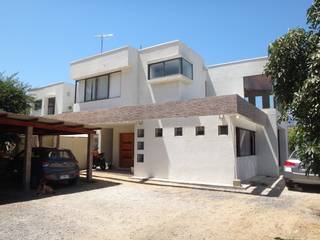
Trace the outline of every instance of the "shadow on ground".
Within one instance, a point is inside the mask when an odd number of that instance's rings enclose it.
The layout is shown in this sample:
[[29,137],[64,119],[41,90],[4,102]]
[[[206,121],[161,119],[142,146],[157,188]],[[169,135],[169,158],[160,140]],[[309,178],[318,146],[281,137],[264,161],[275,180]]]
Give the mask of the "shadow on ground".
[[50,186],[54,189],[54,193],[52,194],[38,195],[36,190],[25,191],[18,187],[14,185],[6,184],[0,184],[0,205],[18,202],[28,201],[33,200],[57,196],[62,195],[71,194],[85,191],[89,191],[98,189],[111,187],[116,186],[122,183],[118,183],[104,180],[95,179],[89,182],[84,178],[80,178],[77,185],[71,185],[60,183],[62,184],[51,184]]
[[299,185],[298,185],[292,188],[290,188],[290,191],[297,191],[305,193],[315,193],[320,194],[320,185],[307,185],[301,184]]
[[138,184],[142,184],[161,187],[182,188],[199,190],[208,191],[213,191],[224,192],[245,194],[250,195],[254,195],[266,197],[279,197],[285,188],[285,184],[282,178],[263,177],[259,176],[255,178],[250,179],[250,182],[247,182],[248,188],[244,189],[235,188],[231,187],[226,187],[207,185],[201,184],[201,185],[181,183],[176,183],[160,181],[153,180],[147,179],[133,179],[131,173],[121,171],[121,172],[110,170],[108,171],[95,171],[93,176],[97,179],[103,179],[107,180],[112,181],[128,182]]

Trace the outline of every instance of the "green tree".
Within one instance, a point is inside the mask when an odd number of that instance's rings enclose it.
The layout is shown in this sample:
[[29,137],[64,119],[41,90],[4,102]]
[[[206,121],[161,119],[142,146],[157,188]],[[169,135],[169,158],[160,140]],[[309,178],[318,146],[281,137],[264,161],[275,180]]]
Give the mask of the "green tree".
[[296,148],[296,141],[297,129],[295,127],[291,127],[289,128],[288,129],[288,145],[289,153],[292,153]]
[[28,114],[32,106],[33,101],[33,97],[27,95],[27,90],[28,92],[30,86],[20,81],[17,73],[10,75],[5,75],[4,73],[0,73],[0,110],[15,113],[19,113]]
[[281,116],[280,120],[286,120],[288,115],[292,116],[296,122],[295,135],[296,146],[298,150],[298,154],[307,169],[307,175],[311,172],[320,175],[320,76],[320,0],[315,0],[307,12],[307,23],[310,25],[308,30],[300,28],[290,30],[283,36],[277,39],[269,46],[268,51],[269,58],[265,70],[266,75],[272,79],[273,86],[273,90]]

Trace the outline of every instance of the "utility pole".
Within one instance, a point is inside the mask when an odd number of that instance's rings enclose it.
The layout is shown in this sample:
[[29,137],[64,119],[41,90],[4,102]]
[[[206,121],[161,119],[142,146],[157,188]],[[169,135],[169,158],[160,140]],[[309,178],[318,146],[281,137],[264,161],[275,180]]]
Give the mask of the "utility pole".
[[114,36],[113,34],[99,34],[94,36],[97,38],[100,38],[100,52],[102,55],[103,51],[104,39],[110,38]]

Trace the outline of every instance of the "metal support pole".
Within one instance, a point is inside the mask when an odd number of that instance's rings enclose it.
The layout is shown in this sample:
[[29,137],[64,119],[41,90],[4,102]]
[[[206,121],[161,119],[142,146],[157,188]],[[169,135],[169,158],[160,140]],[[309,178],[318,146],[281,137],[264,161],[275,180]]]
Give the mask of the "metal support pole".
[[30,187],[31,169],[31,165],[32,147],[32,142],[33,128],[32,126],[28,126],[26,127],[25,136],[25,152],[23,168],[23,186],[25,190],[28,190]]
[[92,171],[93,157],[92,153],[93,149],[93,134],[88,134],[87,151],[87,162],[86,177],[88,181],[91,181],[92,179]]

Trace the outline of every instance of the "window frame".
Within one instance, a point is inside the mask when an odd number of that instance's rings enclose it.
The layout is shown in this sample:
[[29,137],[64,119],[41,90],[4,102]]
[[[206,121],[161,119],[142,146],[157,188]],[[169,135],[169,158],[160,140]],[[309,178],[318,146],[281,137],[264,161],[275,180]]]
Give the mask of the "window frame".
[[144,141],[137,141],[137,150],[144,150]]
[[137,163],[144,163],[144,154],[142,153],[138,153],[137,156]]
[[[171,76],[175,75],[180,74],[186,77],[191,80],[193,80],[193,64],[189,61],[182,57],[176,57],[178,58],[174,58],[161,61],[148,64],[148,80],[156,79],[159,78],[164,77]],[[164,63],[169,62],[174,60],[179,60],[179,73],[173,74],[166,74],[166,70],[165,68],[166,64]],[[162,64],[163,71],[163,75],[158,77],[151,78],[150,69],[152,65],[156,65],[157,64]],[[184,74],[183,73],[183,60],[191,65],[191,78],[190,78]]]
[[[236,149],[237,157],[241,157],[254,156],[256,155],[256,132],[251,130],[239,127],[236,127]],[[240,151],[240,130],[249,132],[250,134],[250,154],[244,154],[242,155]]]
[[[195,135],[198,136],[205,136],[205,126],[196,126],[195,129]],[[203,134],[198,134],[198,128],[203,128]]]
[[[179,136],[183,136],[183,127],[175,127],[174,130],[174,136],[181,137]],[[176,134],[178,133],[177,130],[180,129],[181,129],[181,135]]]
[[[42,110],[42,107],[43,103],[42,99],[39,99],[34,101],[34,106],[33,110],[36,111]],[[36,105],[38,104],[36,103],[39,103],[40,101],[40,107]],[[40,108],[36,108],[36,106],[38,107]]]
[[[138,128],[137,131],[137,137],[140,138],[144,138],[145,132],[144,133],[144,128]],[[142,133],[140,136],[139,131],[142,131]]]
[[[47,115],[54,115],[56,111],[56,97],[48,97],[47,100],[47,104],[48,102],[47,107]],[[53,106],[51,102],[51,104],[49,104],[50,100],[51,100],[54,99],[54,102]],[[51,113],[51,110],[49,113],[49,109],[52,110],[53,108],[53,113]]]
[[[155,137],[158,138],[163,137],[163,128],[155,128]],[[161,135],[158,135],[158,131],[160,130],[161,131]]]
[[[121,82],[122,78],[121,77],[120,80],[120,94],[119,96],[110,98],[110,75],[116,73],[123,73],[120,71],[114,71],[116,72],[112,72],[105,74],[98,75],[96,76],[83,79],[76,80],[75,87],[75,94],[74,103],[84,103],[88,102],[104,100],[108,99],[119,98],[121,97]],[[97,79],[100,77],[104,77],[102,76],[107,76],[108,82],[108,88],[107,97],[101,98],[97,98],[97,89],[98,83]],[[93,79],[94,77],[94,94],[95,98],[93,100],[92,97],[92,90],[91,93],[91,100],[86,100],[86,96],[87,80]],[[84,87],[84,94],[83,101],[81,101],[77,102],[77,88],[80,81],[84,81],[85,82]],[[122,75],[120,76],[122,77]]]
[[[218,133],[219,137],[221,135],[226,135],[227,137],[228,133],[228,129],[229,131],[228,126],[229,125],[218,125]],[[222,133],[221,129],[222,131],[222,127],[224,129],[226,129],[226,133]]]

